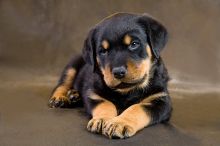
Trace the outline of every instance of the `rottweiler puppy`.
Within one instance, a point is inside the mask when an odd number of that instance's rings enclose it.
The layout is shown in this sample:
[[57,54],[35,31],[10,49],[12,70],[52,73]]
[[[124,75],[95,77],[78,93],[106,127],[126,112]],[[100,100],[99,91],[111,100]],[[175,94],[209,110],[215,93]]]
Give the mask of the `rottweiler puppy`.
[[102,134],[110,138],[127,138],[132,136],[138,131],[148,126],[162,122],[167,122],[170,118],[172,109],[170,97],[167,88],[167,83],[169,79],[167,70],[160,56],[160,52],[164,47],[167,41],[168,34],[166,28],[153,18],[145,14],[141,14],[117,13],[106,18],[92,28],[88,34],[88,36],[84,43],[82,55],[73,59],[65,68],[63,72],[60,80],[53,92],[49,104],[52,107],[69,107],[82,100],[89,115],[91,115],[91,120],[88,122],[87,129],[92,132]]

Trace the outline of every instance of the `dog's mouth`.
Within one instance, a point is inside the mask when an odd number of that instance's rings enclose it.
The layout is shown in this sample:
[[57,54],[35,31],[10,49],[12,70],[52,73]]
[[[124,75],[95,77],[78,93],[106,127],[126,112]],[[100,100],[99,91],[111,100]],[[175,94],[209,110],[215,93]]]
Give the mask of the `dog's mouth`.
[[138,80],[134,81],[130,83],[126,82],[122,82],[116,86],[112,88],[115,89],[123,89],[128,88],[139,85],[140,84],[144,82],[147,76],[145,73],[144,77]]

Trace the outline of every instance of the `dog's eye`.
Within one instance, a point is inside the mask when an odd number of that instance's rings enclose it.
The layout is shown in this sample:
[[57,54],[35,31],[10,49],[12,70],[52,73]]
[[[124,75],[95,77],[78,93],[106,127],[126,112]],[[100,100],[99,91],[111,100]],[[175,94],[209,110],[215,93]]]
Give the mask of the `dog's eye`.
[[105,49],[101,49],[99,52],[100,55],[106,55],[108,51]]
[[135,41],[133,42],[128,46],[129,50],[133,51],[134,50],[138,49],[140,45],[140,43]]

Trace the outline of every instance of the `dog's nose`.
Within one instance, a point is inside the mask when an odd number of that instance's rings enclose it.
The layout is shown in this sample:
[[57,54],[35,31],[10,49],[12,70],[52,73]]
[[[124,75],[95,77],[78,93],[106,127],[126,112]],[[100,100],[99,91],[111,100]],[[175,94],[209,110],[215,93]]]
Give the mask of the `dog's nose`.
[[112,70],[112,72],[115,78],[119,79],[124,78],[127,72],[126,68],[123,66],[119,67],[114,67]]

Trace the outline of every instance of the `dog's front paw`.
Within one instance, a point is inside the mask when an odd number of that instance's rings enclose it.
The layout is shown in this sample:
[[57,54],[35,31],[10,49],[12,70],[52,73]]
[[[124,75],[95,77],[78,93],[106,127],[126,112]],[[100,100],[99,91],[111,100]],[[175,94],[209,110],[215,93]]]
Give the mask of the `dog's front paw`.
[[103,134],[108,137],[112,139],[112,138],[115,139],[120,139],[127,138],[133,136],[136,132],[136,131],[132,126],[132,124],[128,124],[131,122],[129,121],[124,120],[126,119],[122,119],[118,117],[116,117],[112,119],[107,121],[103,127],[102,131],[102,135]]
[[72,104],[79,102],[81,99],[77,90],[72,89],[67,92],[67,96]]
[[61,107],[62,108],[67,106],[68,104],[69,106],[70,100],[65,96],[52,96],[49,101],[49,105],[48,103],[49,107],[54,108]]
[[53,95],[50,99],[49,102],[49,106],[53,108],[53,107],[57,108],[58,107],[63,108],[68,107],[72,107],[77,104],[80,100],[81,102],[81,99],[79,95],[78,91],[74,90],[75,89],[70,89],[66,94],[60,93],[58,92],[60,91],[54,93]]
[[87,127],[88,131],[95,133],[102,133],[102,128],[104,124],[108,119],[109,121],[109,118],[93,118],[88,122]]

